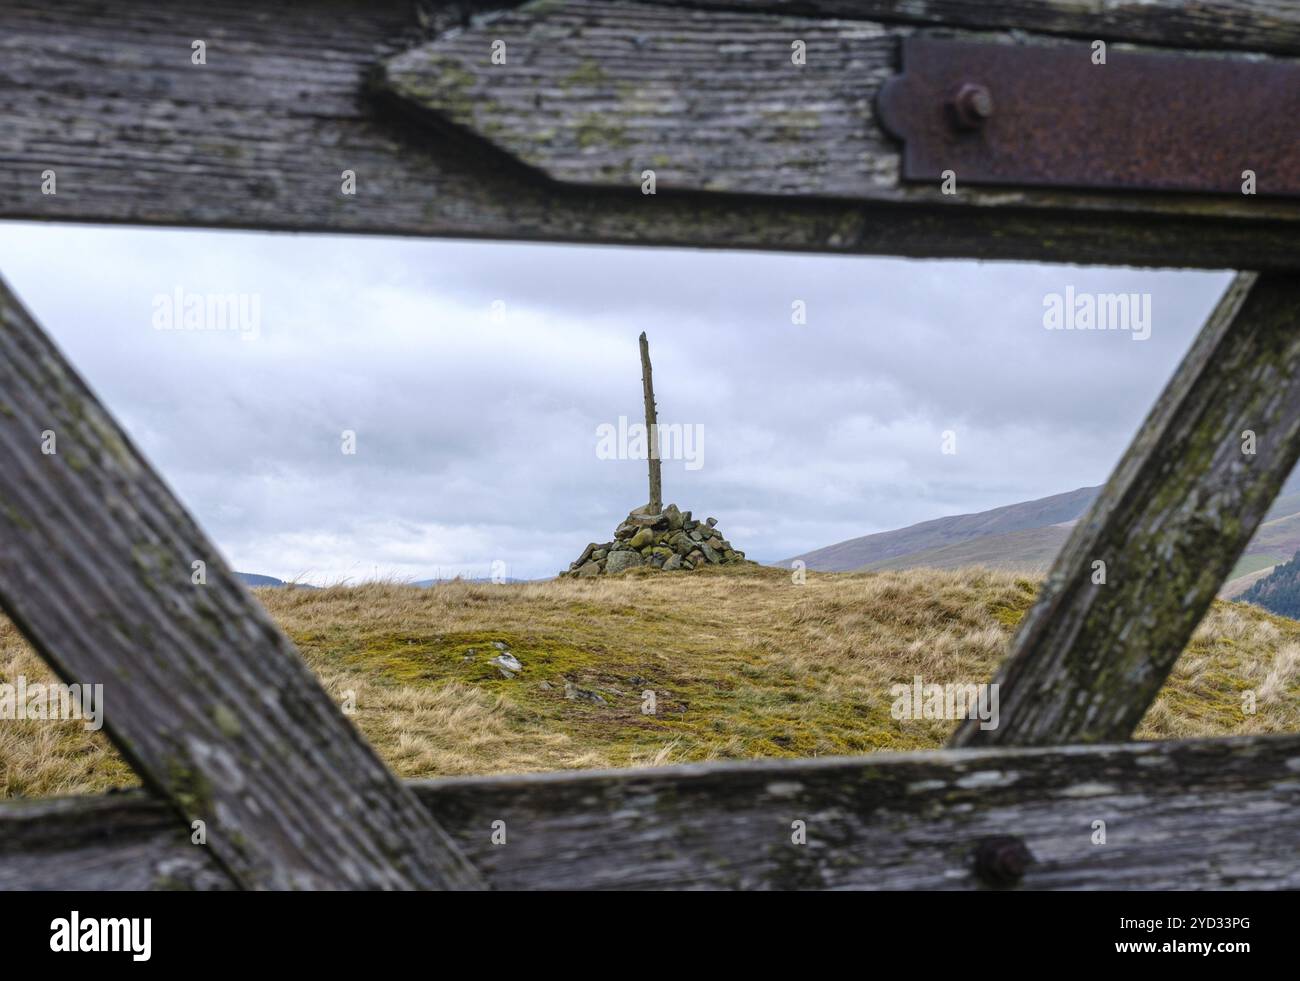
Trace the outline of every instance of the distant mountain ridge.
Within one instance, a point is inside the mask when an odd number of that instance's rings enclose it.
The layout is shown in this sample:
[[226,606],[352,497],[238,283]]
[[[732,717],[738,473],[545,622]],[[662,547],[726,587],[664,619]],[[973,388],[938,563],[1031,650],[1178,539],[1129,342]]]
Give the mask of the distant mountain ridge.
[[[810,570],[833,572],[864,571],[898,571],[915,568],[955,569],[970,566],[1044,574],[1050,567],[1078,520],[1084,516],[1102,489],[1098,485],[976,513],[933,519],[900,529],[872,534],[830,545],[775,564],[788,568],[795,560],[802,560]],[[1300,475],[1291,475],[1219,594],[1232,599],[1268,575],[1274,566],[1300,551]]]
[[456,582],[483,584],[516,584],[543,580],[530,580],[507,577],[499,579],[494,579],[490,577],[454,577],[450,578],[440,578],[415,581],[411,585],[424,588]]
[[987,535],[954,544],[907,554],[869,564],[859,571],[902,570],[921,567],[951,570],[973,566],[1000,570],[1033,573],[1046,573],[1071,533],[1075,520],[1043,527],[1029,528],[996,535]]
[[313,589],[317,587],[306,584],[287,582],[271,576],[236,571],[234,575],[247,586],[251,588],[265,588],[280,587]]
[[[249,588],[295,588],[314,589],[318,587],[303,583],[289,582],[267,575],[239,572],[233,574]],[[491,583],[497,581],[487,577],[459,577],[449,578],[430,579],[415,581],[411,585],[425,588],[456,581],[479,583]],[[533,581],[506,577],[502,582],[512,584]]]
[[[811,551],[778,563],[787,567],[795,560],[802,560],[808,569],[816,571],[853,571],[868,568],[910,568],[922,563],[891,563],[887,560],[924,553],[934,553],[960,543],[1034,529],[1040,529],[1076,520],[1085,513],[1100,491],[1100,487],[1087,487],[1041,499],[1004,506],[987,511],[929,520],[900,529],[863,536]],[[976,559],[980,553],[978,549],[968,552]],[[967,561],[967,565],[980,563]]]
[[[831,572],[868,571],[900,571],[915,568],[955,569],[976,566],[999,570],[1042,574],[1047,571],[1071,533],[1074,524],[1087,512],[1102,488],[1094,486],[978,512],[928,520],[899,529],[854,538],[770,564],[788,569],[793,561],[802,560],[809,570]],[[1300,475],[1292,474],[1219,593],[1223,598],[1235,598],[1300,550]],[[264,575],[236,572],[236,576],[252,588],[277,587],[316,588]],[[426,588],[456,580],[447,577],[414,581],[411,585]],[[490,578],[465,576],[461,582],[492,583]],[[534,581],[509,577],[503,581],[512,584]]]

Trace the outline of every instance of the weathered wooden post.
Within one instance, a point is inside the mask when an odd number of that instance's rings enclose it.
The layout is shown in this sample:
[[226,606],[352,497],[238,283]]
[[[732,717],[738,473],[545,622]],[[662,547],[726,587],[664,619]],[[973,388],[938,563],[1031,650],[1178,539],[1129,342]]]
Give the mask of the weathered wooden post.
[[641,363],[642,367],[645,419],[648,447],[649,502],[647,508],[648,513],[662,513],[662,495],[661,466],[657,428],[657,415],[653,389],[652,371],[646,333],[642,332],[639,338]]

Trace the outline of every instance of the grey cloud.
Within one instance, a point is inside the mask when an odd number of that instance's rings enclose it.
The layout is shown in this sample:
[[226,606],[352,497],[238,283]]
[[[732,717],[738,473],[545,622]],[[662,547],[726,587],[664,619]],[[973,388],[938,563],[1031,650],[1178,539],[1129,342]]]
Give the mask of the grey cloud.
[[[421,578],[452,567],[483,570],[499,558],[522,578],[558,572],[590,540],[606,540],[620,516],[645,499],[643,461],[596,459],[595,427],[641,411],[636,334],[650,334],[662,420],[704,425],[705,467],[688,473],[679,460],[665,463],[665,496],[687,508],[716,515],[735,542],[755,557],[773,559],[872,531],[1062,491],[1103,480],[1224,287],[1228,274],[780,255],[7,224],[0,231],[0,269],[240,569],[319,580],[392,574]],[[1137,343],[1123,332],[1058,332],[1042,328],[1043,296],[1069,286],[1092,292],[1151,292],[1155,311],[1152,337]],[[261,301],[261,336],[155,331],[150,325],[151,297],[178,287],[194,292],[257,293]],[[938,452],[942,431],[958,432],[957,456]],[[355,458],[339,452],[344,428],[359,434]],[[805,300],[809,323],[791,325],[790,305]],[[505,303],[503,323],[492,318],[492,302]]]

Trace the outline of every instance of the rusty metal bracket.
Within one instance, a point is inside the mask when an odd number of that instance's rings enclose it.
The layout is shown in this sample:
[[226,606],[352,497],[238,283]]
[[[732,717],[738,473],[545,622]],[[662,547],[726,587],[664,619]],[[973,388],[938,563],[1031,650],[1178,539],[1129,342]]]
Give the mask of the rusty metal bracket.
[[904,142],[902,173],[906,180],[939,180],[946,169],[970,184],[1204,192],[1242,194],[1245,170],[1253,172],[1258,195],[1300,198],[1300,62],[1250,57],[1137,51],[1111,46],[1104,64],[1096,64],[1090,43],[1020,44],[969,41],[914,35],[902,41],[902,73],[888,80],[879,93],[876,110],[885,129]]

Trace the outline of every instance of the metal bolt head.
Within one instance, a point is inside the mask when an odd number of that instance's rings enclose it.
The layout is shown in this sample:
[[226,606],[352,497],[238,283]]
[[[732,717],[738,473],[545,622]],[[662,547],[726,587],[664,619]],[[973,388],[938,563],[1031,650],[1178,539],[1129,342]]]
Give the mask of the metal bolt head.
[[1021,838],[1011,836],[999,836],[985,839],[976,846],[974,853],[974,870],[977,877],[986,884],[995,887],[1011,886],[1020,881],[1028,867],[1036,860]]
[[994,107],[991,93],[987,87],[977,83],[967,82],[960,85],[948,103],[949,116],[954,125],[959,129],[968,131],[980,128],[993,113]]

